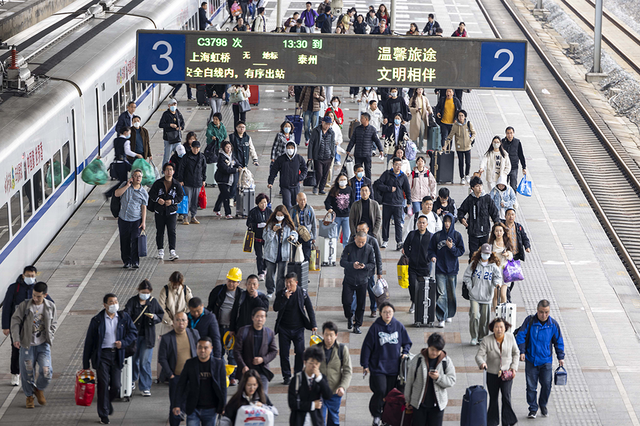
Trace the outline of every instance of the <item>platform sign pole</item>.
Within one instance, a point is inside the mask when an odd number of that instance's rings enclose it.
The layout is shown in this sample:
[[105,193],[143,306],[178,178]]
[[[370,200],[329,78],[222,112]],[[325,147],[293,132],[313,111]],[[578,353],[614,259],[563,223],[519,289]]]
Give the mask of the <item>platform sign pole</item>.
[[396,17],[397,13],[396,0],[391,0],[391,8],[389,12],[391,22],[388,23],[392,31],[396,31]]
[[276,17],[276,28],[283,26],[282,19],[282,13],[281,6],[282,0],[277,0]]
[[593,66],[592,73],[601,73],[601,50],[602,28],[603,4],[603,0],[596,0],[595,15],[594,38],[594,61]]

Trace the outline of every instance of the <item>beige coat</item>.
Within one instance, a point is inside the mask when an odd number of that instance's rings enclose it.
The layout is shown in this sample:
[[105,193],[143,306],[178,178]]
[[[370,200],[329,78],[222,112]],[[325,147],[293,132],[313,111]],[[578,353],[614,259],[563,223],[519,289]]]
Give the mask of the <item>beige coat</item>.
[[157,336],[159,337],[173,330],[173,320],[176,314],[180,312],[189,313],[188,302],[193,296],[191,289],[187,286],[180,286],[175,290],[171,290],[168,285],[161,289],[157,300],[164,311],[163,321],[158,324]]
[[501,370],[505,371],[511,369],[517,372],[519,363],[519,357],[520,353],[513,333],[505,333],[501,351],[494,334],[490,334],[482,340],[475,358],[479,368],[483,363],[487,363],[487,372],[493,374],[498,375]]
[[428,114],[432,113],[432,109],[427,98],[424,94],[420,97],[416,96],[416,107],[410,107],[410,111],[412,115],[409,133],[412,140],[416,141],[419,137],[424,126],[424,131],[426,134],[426,126],[428,126]]
[[485,182],[485,190],[488,192],[496,185],[500,177],[504,177],[506,179],[511,170],[511,165],[509,156],[503,157],[500,151],[496,151],[492,150],[492,151],[484,155],[481,161],[480,170],[482,172],[487,172],[481,177]]
[[467,120],[465,120],[465,123],[461,123],[456,120],[452,126],[452,130],[446,138],[445,145],[449,145],[454,137],[455,139],[455,150],[463,152],[471,150],[471,144],[474,139],[475,141],[476,133],[473,124]]
[[[409,362],[404,393],[406,400],[414,407],[419,407],[424,398],[424,393],[426,389],[426,381],[428,377],[428,363],[422,352],[417,355]],[[448,403],[448,395],[447,388],[452,387],[456,382],[456,377],[455,368],[450,358],[443,352],[442,357],[436,365],[436,369],[439,375],[438,379],[434,383],[434,389],[438,406],[441,410],[445,409]],[[446,370],[445,372],[443,360],[446,360]]]

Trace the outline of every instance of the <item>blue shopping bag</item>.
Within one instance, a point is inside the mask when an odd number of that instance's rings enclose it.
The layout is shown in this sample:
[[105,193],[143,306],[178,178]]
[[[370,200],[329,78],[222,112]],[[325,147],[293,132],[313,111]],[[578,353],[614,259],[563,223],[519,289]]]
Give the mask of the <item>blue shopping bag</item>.
[[188,215],[189,213],[189,198],[186,194],[183,188],[183,197],[182,201],[178,204],[178,207],[177,214],[182,215]]
[[530,197],[532,194],[532,185],[531,181],[527,179],[527,175],[524,175],[518,185],[517,190],[518,193],[524,196]]

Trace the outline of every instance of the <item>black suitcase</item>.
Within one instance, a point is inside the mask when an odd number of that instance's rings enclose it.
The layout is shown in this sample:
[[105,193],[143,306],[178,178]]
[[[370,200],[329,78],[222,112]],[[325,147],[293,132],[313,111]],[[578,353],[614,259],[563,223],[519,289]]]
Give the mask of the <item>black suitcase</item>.
[[201,106],[207,106],[209,105],[207,100],[206,91],[206,85],[202,84],[198,85],[197,84],[196,95],[196,100],[198,105]]
[[454,159],[455,155],[454,151],[434,151],[430,153],[431,157],[430,162],[430,169],[438,183],[453,183],[454,179]]
[[486,378],[486,369],[483,372],[483,380],[484,386],[477,385],[468,387],[463,397],[460,420],[460,426],[487,426],[487,403]]
[[255,205],[255,189],[238,189],[236,199],[236,215],[238,216],[247,217],[250,211]]
[[[414,321],[414,325],[418,327],[431,325],[436,319],[437,286],[435,280],[435,276],[427,277],[418,276],[416,285],[414,298],[415,302]],[[431,268],[435,268],[433,264]]]
[[309,261],[305,261],[301,263],[295,262],[288,262],[287,267],[287,273],[295,272],[298,278],[298,285],[303,287],[302,288],[308,291],[309,275]]

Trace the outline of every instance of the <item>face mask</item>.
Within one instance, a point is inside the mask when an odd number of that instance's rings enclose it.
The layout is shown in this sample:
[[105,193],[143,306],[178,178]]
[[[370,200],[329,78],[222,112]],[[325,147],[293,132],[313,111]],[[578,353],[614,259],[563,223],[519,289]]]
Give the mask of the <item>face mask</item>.
[[36,283],[36,278],[34,277],[24,277],[24,280],[25,284],[30,285],[32,285]]
[[334,108],[338,108],[339,104],[338,102],[333,102],[332,105]]
[[339,185],[341,188],[345,188],[347,185],[347,181],[339,181]]
[[279,222],[283,221],[284,220],[284,216],[276,216],[276,220]]
[[399,119],[394,119],[394,123],[397,125],[400,125],[401,124],[401,120]]
[[368,92],[371,88],[372,87],[365,87],[365,88]]
[[117,304],[113,304],[115,305],[109,305],[108,308],[108,312],[112,314],[116,314],[119,309],[119,305]]
[[169,107],[170,111],[175,112],[177,108],[177,106],[173,105]]
[[356,174],[359,179],[360,179],[364,176],[364,172],[359,172]]
[[494,150],[495,149],[499,149],[499,148],[501,144],[499,143],[493,143]]
[[136,122],[132,124],[134,125],[133,126],[137,129],[141,127],[141,123],[140,122]]
[[139,293],[139,298],[142,300],[148,300],[150,298],[151,294],[145,293]]
[[394,98],[398,96],[396,95],[399,93],[395,92],[391,92],[391,96]]
[[287,134],[289,134],[291,130],[291,128],[289,127],[285,127],[284,129],[284,133]]
[[489,259],[491,254],[489,253],[483,253],[482,252],[481,257],[483,260],[487,260]]
[[289,156],[292,156],[294,154],[295,150],[293,149],[287,149],[286,151]]

